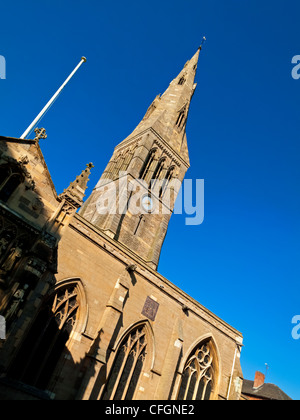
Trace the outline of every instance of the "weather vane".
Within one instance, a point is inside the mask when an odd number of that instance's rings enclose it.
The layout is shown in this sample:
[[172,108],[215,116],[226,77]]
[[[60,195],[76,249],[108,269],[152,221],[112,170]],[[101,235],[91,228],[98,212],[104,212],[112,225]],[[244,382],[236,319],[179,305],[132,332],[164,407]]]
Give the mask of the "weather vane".
[[268,371],[270,368],[268,364],[266,363],[265,362],[266,369],[266,373],[265,378],[267,376],[268,372]]
[[201,50],[207,39],[205,36],[202,38],[202,41],[199,48]]

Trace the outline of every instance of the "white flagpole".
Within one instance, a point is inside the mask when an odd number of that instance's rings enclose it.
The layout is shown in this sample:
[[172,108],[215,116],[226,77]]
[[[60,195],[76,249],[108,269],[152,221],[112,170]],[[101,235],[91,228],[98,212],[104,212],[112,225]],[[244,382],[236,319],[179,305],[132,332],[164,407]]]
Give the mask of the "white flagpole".
[[86,62],[86,58],[84,57],[83,56],[80,62],[70,75],[63,84],[58,90],[55,94],[50,100],[40,113],[32,123],[22,135],[19,139],[26,139],[26,138],[30,133],[35,126],[41,119],[51,106],[64,88],[71,79],[81,66],[82,64]]

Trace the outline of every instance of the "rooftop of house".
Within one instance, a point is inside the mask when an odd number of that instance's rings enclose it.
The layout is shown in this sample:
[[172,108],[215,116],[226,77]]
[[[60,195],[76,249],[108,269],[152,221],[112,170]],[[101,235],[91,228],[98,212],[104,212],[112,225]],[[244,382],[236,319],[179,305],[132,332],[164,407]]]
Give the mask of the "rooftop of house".
[[265,375],[257,371],[256,373],[254,381],[248,380],[244,380],[242,392],[243,396],[248,396],[253,398],[269,400],[293,400],[276,385],[269,383],[265,383]]

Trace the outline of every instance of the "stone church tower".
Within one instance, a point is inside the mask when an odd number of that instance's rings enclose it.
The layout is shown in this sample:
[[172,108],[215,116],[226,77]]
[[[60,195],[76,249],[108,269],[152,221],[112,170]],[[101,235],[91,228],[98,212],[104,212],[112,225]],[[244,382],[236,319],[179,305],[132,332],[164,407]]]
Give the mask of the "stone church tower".
[[6,322],[6,338],[0,341],[0,399],[125,400],[177,400],[240,399],[242,380],[240,357],[243,335],[205,308],[157,272],[160,255],[177,194],[189,166],[186,126],[190,106],[196,87],[195,80],[200,48],[162,95],[156,97],[138,127],[117,146],[100,180],[83,205],[92,163],[60,195],[56,192],[39,144],[44,130],[37,130],[34,141],[0,136],[0,315]]
[[[94,225],[102,229],[106,234],[122,243],[139,256],[148,264],[156,270],[158,264],[162,245],[165,238],[169,222],[174,206],[175,197],[166,203],[164,196],[170,197],[167,193],[168,183],[173,179],[178,180],[180,185],[189,167],[189,157],[186,133],[186,124],[191,101],[196,88],[195,79],[199,56],[200,48],[192,59],[186,63],[184,68],[162,96],[157,96],[149,108],[144,118],[130,136],[129,136],[117,146],[111,159],[97,186],[80,212],[83,217]],[[150,195],[151,206],[162,210],[162,206],[167,207],[158,215],[154,215],[150,211],[141,217],[140,212],[132,216],[129,211],[124,214],[123,206],[130,210],[130,195],[128,184],[133,180],[140,180],[145,182],[138,184],[141,189],[141,201],[146,198],[151,181],[156,191]],[[118,205],[115,213],[103,215],[99,214],[97,207],[105,186],[109,189],[109,182],[122,186],[116,192],[118,204],[124,202],[120,210]],[[121,176],[126,177],[126,181],[122,182]]]

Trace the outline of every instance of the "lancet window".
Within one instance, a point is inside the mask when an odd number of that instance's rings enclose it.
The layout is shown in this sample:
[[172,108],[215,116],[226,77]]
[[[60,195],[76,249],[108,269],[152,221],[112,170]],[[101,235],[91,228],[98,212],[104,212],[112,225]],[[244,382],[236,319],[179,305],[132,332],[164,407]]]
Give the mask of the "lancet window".
[[186,121],[186,108],[184,107],[179,113],[176,123],[176,125],[178,129],[182,129]]
[[186,80],[184,76],[180,78],[178,84],[178,85],[182,85],[180,86],[184,85],[184,84]]
[[140,178],[141,180],[145,180],[149,178],[150,170],[154,162],[156,151],[156,149],[154,149],[150,151],[146,159],[142,169],[141,171]]
[[162,185],[160,189],[159,196],[160,198],[163,197],[164,194],[168,186],[168,185],[172,179],[174,174],[175,168],[175,166],[173,166],[169,168],[163,181]]

